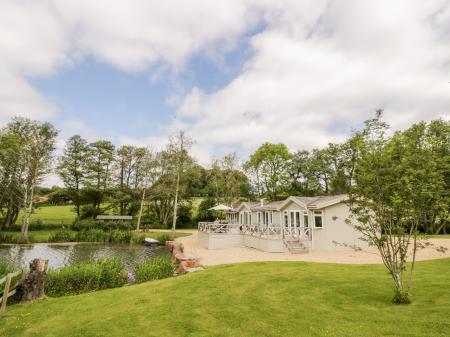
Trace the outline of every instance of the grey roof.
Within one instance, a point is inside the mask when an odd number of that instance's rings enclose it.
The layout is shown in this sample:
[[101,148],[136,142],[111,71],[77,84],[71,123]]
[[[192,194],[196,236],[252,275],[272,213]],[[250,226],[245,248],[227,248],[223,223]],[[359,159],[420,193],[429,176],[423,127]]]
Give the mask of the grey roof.
[[341,202],[347,199],[347,194],[341,194],[339,195],[318,196],[312,197],[296,196],[292,196],[282,201],[275,201],[267,203],[261,204],[261,202],[242,202],[239,206],[235,208],[236,211],[245,204],[252,211],[276,211],[286,205],[288,200],[294,200],[303,204],[305,204],[308,209],[318,209],[333,205]]
[[99,215],[95,218],[98,220],[132,220],[132,216],[123,216],[105,215]]
[[273,210],[277,210],[281,204],[285,201],[274,201],[261,205],[260,203],[256,203],[256,205],[252,207],[252,210],[267,211]]
[[347,199],[347,195],[345,194],[341,194],[339,195],[320,196],[314,197],[308,197],[294,196],[295,199],[307,205],[308,208],[319,208],[341,202]]

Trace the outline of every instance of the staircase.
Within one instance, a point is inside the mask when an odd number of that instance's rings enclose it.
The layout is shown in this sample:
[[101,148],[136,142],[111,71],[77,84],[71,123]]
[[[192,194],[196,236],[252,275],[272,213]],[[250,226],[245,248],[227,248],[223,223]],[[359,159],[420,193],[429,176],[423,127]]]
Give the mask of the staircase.
[[298,239],[290,238],[285,238],[283,241],[286,247],[291,254],[295,254],[308,253],[310,249],[310,241],[302,241]]

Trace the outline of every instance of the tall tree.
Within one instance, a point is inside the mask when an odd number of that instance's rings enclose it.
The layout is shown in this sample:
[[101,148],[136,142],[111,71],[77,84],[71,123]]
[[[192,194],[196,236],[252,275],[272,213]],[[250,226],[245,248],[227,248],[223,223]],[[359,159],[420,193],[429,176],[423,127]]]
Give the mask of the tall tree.
[[272,200],[276,200],[278,195],[287,179],[287,170],[289,162],[292,157],[287,148],[284,144],[278,144],[264,143],[252,154],[244,166],[249,171],[255,171],[258,176],[262,179],[265,190]]
[[[430,207],[440,207],[436,197],[443,194],[443,183],[429,149],[423,144],[423,125],[416,127],[403,133],[398,132],[391,139],[385,135],[388,127],[381,119],[382,111],[377,111],[376,118],[366,121],[366,128],[363,132],[359,144],[360,158],[356,165],[354,177],[355,183],[350,192],[350,208],[352,213],[350,220],[368,243],[378,249],[383,261],[394,281],[396,291],[394,299],[394,303],[408,303],[415,273],[415,264],[416,252],[421,243],[417,235],[417,230],[426,217]],[[412,263],[408,266],[407,259],[409,253],[412,257]]]
[[1,176],[0,187],[0,213],[6,212],[2,225],[2,230],[15,224],[18,216],[21,205],[21,192],[20,183],[21,169],[20,160],[18,160],[22,150],[22,146],[25,140],[16,133],[7,128],[3,128],[0,133],[0,172]]
[[193,143],[192,139],[186,136],[185,131],[180,131],[179,133],[172,137],[170,139],[167,149],[168,154],[170,155],[173,167],[174,172],[176,176],[175,183],[175,191],[173,207],[172,237],[174,237],[175,233],[177,218],[177,211],[179,199],[180,186],[180,182],[183,178],[183,176],[187,169],[192,165],[193,161],[189,153]]
[[87,174],[87,167],[89,160],[88,142],[79,135],[73,135],[66,143],[63,155],[60,157],[57,171],[67,189],[72,200],[74,202],[77,216],[77,223],[78,225],[80,220],[81,196],[81,190],[84,185]]
[[14,178],[17,191],[18,199],[22,212],[21,241],[28,241],[28,229],[33,208],[34,190],[43,177],[51,171],[52,155],[55,148],[55,141],[57,134],[56,129],[49,123],[43,123],[24,118],[17,117],[10,122],[3,131],[7,134],[13,134],[15,139],[14,144],[15,158],[17,165],[15,169]]
[[100,206],[103,201],[108,190],[112,185],[112,167],[115,157],[115,146],[109,141],[101,140],[89,144],[89,159],[88,168],[89,172],[87,182],[87,184],[90,189],[87,193],[90,197],[93,209],[94,210],[93,215],[100,212]]

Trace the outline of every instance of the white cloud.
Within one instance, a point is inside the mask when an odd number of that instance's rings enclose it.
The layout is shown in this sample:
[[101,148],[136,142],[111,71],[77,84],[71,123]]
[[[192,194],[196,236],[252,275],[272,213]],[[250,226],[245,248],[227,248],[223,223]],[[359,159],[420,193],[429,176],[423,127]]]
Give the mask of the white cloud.
[[187,3],[181,0],[154,1],[134,0],[119,0],[115,1],[103,0],[92,1],[88,0],[21,0],[0,1],[0,99],[0,123],[4,123],[11,115],[24,115],[34,118],[44,119],[55,114],[58,110],[48,99],[32,88],[28,81],[30,77],[51,75],[65,67],[71,67],[88,55],[125,71],[149,71],[166,73],[175,73],[182,70],[189,58],[198,51],[215,49],[218,54],[233,47],[237,38],[257,21],[248,1],[222,1],[194,0]]
[[442,117],[450,119],[450,36],[449,3],[444,1],[369,1],[297,2],[267,3],[267,28],[252,38],[253,57],[248,60],[244,69],[229,85],[208,95],[195,87],[185,98],[177,113],[181,119],[192,120],[188,128],[199,146],[213,151],[224,146],[253,149],[264,141],[283,142],[292,148],[310,148],[324,145],[328,142],[341,140],[356,126],[372,115],[376,108],[386,108],[386,119],[396,128],[403,128],[416,121]]
[[[205,162],[232,149],[246,153],[265,141],[283,142],[293,149],[314,147],[343,139],[351,128],[370,116],[375,108],[385,108],[387,120],[399,129],[419,119],[450,118],[450,9],[447,1],[400,1],[332,1],[260,0],[224,1],[194,0],[187,3],[181,0],[152,1],[140,0],[95,1],[85,0],[13,0],[0,2],[0,123],[17,114],[40,119],[49,118],[58,112],[58,107],[32,87],[28,81],[30,77],[51,75],[66,67],[74,66],[87,56],[129,72],[149,72],[152,78],[175,75],[183,69],[191,56],[200,53],[216,59],[218,66],[223,66],[223,53],[236,47],[241,36],[251,28],[260,26],[261,30],[250,38],[251,52],[241,73],[222,89],[207,94],[198,88],[183,96],[177,89],[166,101],[178,107],[176,118],[161,131],[161,135],[138,140],[122,136],[119,142],[162,145],[166,135],[184,127],[196,141],[194,150],[200,161]],[[85,123],[66,120],[66,127],[86,133]],[[95,130],[86,131],[95,135]]]

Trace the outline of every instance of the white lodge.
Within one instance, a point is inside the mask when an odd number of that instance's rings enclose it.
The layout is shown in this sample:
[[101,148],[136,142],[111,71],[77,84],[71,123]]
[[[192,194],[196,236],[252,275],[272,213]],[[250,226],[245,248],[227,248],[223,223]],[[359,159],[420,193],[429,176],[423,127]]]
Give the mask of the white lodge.
[[367,243],[359,239],[360,235],[352,226],[345,223],[349,215],[349,208],[345,202],[347,195],[337,195],[333,196],[305,197],[292,196],[285,200],[265,204],[261,202],[244,202],[227,214],[227,220],[213,223],[199,222],[199,228],[198,239],[200,244],[209,249],[217,249],[235,246],[246,246],[269,252],[281,252],[288,251],[295,253],[314,251],[329,251],[349,249],[348,246],[357,246],[363,248],[367,248]]

